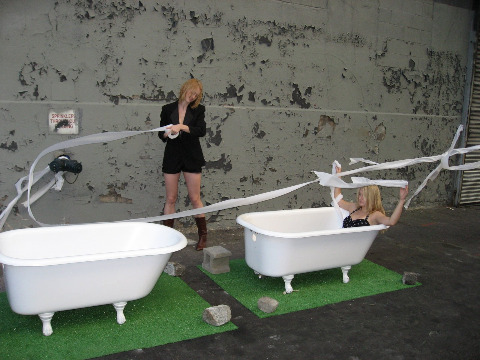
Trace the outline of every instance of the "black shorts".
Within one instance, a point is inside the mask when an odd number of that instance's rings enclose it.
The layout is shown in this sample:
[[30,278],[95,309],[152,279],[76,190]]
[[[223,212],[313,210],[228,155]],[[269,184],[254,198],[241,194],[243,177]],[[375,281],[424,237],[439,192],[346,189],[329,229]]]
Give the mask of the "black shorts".
[[183,162],[182,162],[171,167],[162,166],[162,171],[163,173],[172,174],[176,174],[181,172],[194,173],[200,173],[202,172],[202,168],[187,168]]

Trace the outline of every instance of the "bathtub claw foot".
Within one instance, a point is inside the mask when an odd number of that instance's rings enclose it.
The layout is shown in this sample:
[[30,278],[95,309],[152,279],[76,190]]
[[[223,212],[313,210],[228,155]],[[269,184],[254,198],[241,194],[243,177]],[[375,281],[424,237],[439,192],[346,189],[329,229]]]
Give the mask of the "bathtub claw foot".
[[350,280],[348,274],[348,272],[351,268],[351,266],[343,266],[345,267],[341,267],[341,268],[343,275],[343,283],[348,283]]
[[282,277],[285,283],[285,293],[288,294],[293,292],[294,291],[291,285],[291,281],[293,280],[294,276],[295,275],[287,275]]
[[42,331],[45,336],[50,336],[53,332],[52,326],[51,325],[51,321],[53,317],[54,313],[55,312],[48,312],[50,313],[45,313],[39,314],[39,316],[43,324],[43,326]]
[[122,324],[126,322],[126,319],[124,314],[123,311],[127,303],[128,302],[116,302],[118,303],[114,303],[113,305],[117,313],[117,322],[118,324]]

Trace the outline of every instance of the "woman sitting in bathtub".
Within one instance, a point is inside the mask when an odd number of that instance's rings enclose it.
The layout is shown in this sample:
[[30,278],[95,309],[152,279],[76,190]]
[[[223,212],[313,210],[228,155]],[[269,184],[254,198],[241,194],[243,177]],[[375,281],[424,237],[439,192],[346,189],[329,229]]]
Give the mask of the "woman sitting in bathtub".
[[[365,226],[382,224],[388,226],[392,226],[396,224],[400,218],[408,191],[408,185],[404,188],[400,188],[399,195],[399,201],[395,209],[390,217],[386,216],[381,200],[380,189],[375,185],[371,185],[365,187],[359,188],[357,195],[357,203],[348,202],[342,199],[337,203],[341,208],[349,212],[349,214],[343,221],[343,228]],[[334,195],[336,197],[341,194],[341,188],[335,188]],[[336,167],[337,173],[341,172],[341,167]]]

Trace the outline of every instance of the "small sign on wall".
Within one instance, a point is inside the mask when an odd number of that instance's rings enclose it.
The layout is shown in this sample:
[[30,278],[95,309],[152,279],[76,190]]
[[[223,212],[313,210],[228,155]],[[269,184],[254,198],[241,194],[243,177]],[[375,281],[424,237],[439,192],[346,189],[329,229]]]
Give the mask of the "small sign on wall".
[[58,110],[50,109],[48,121],[49,125],[49,132],[55,134],[79,134],[79,120],[76,114],[75,110]]

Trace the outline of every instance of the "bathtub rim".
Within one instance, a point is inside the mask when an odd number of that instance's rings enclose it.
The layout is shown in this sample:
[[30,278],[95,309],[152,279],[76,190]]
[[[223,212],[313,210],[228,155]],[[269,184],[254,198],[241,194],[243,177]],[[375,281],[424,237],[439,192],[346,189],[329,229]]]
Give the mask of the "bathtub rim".
[[349,233],[372,231],[379,231],[388,229],[390,227],[382,224],[358,227],[344,228],[303,232],[292,232],[288,233],[268,230],[266,230],[254,225],[246,220],[244,218],[248,216],[263,215],[270,213],[277,213],[311,211],[328,208],[329,209],[331,207],[321,207],[319,208],[297,209],[281,210],[267,211],[251,212],[239,215],[236,219],[236,222],[245,228],[250,230],[255,233],[278,238],[302,238],[331,235],[348,232]]
[[[188,242],[185,236],[178,231],[160,224],[154,224],[143,222],[128,222],[128,224],[134,223],[150,226],[162,226],[168,232],[175,232],[179,239],[179,241],[172,245],[164,247],[153,247],[135,250],[128,250],[116,251],[94,254],[89,254],[69,256],[56,257],[36,259],[21,258],[8,256],[0,252],[0,263],[9,266],[26,266],[30,267],[63,265],[67,264],[88,262],[120,259],[147,256],[153,256],[169,254],[180,250],[186,247]],[[33,232],[40,229],[49,229],[57,227],[68,227],[99,226],[107,224],[114,224],[109,222],[100,222],[102,223],[84,224],[77,224],[35,228],[31,228],[15,229],[0,233],[0,240],[2,235],[11,236],[6,234],[13,232]],[[126,221],[120,224],[127,224]]]

